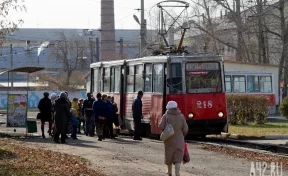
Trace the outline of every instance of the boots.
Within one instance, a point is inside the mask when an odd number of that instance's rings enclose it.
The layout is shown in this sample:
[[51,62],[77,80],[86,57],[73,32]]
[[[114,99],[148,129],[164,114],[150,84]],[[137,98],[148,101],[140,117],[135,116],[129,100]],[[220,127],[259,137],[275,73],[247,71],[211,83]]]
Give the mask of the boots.
[[175,176],[180,176],[180,171],[181,163],[175,163]]
[[168,169],[167,174],[169,175],[167,176],[172,176],[172,163],[171,165],[167,165]]
[[41,126],[42,138],[46,138],[44,132],[44,126]]

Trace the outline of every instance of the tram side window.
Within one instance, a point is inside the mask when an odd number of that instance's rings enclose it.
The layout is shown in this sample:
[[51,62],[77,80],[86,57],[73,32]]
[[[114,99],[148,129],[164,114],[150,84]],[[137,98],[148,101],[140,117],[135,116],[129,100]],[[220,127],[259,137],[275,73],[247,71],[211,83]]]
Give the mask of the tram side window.
[[153,67],[153,92],[156,93],[163,93],[163,74],[164,70],[163,68],[163,64],[155,64]]
[[246,87],[245,89],[246,85],[245,76],[233,76],[232,79],[232,92],[238,93],[242,93],[246,92]]
[[260,91],[264,93],[271,93],[272,91],[272,77],[270,76],[260,76]]
[[116,92],[119,93],[120,91],[121,77],[121,67],[116,67],[114,73],[115,71],[115,76],[114,91],[112,92]]
[[226,92],[232,92],[232,85],[231,76],[230,75],[228,76],[229,75],[225,76],[225,84]]
[[143,81],[142,77],[143,65],[136,65],[135,68],[135,92],[137,92],[141,90],[142,92],[143,88]]
[[97,92],[97,93],[101,91],[100,86],[101,88],[101,81],[99,72],[99,68],[95,68],[94,71],[94,90],[91,91],[96,92]]
[[169,84],[169,92],[172,93],[181,93],[183,89],[182,86],[183,85],[182,80],[182,72],[181,63],[172,63],[170,67],[170,78],[167,83]]
[[247,76],[247,91],[250,93],[256,92],[260,92],[259,85],[259,77],[257,76]]
[[144,90],[146,92],[152,92],[152,64],[146,64],[145,67],[145,74],[144,87],[145,85]]
[[114,92],[115,82],[115,68],[111,68],[111,92]]
[[111,77],[110,72],[110,68],[104,68],[104,76],[103,91],[106,92],[110,92],[110,80],[111,79],[110,75]]
[[134,66],[129,66],[127,72],[128,72],[126,78],[127,79],[126,84],[126,92],[134,92]]

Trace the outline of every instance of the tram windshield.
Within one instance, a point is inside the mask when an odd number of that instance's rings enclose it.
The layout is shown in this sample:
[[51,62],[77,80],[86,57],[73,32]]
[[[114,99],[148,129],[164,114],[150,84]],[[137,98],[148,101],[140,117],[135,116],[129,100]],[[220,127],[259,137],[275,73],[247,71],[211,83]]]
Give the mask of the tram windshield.
[[221,73],[220,64],[216,62],[202,63],[204,62],[200,63],[187,63],[186,66],[186,83],[187,93],[199,93],[222,92],[221,75]]

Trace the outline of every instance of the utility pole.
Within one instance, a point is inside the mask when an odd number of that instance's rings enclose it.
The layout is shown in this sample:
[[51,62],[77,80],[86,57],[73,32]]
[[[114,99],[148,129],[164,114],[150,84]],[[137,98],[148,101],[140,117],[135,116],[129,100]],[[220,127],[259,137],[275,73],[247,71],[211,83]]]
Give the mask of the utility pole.
[[[11,43],[10,46],[10,65],[11,63],[10,67],[12,67],[9,69],[13,69],[14,65],[13,64],[13,47]],[[14,85],[13,80],[14,82],[14,72],[11,72],[11,89],[9,90],[13,90]]]
[[120,42],[119,40],[120,46],[120,59],[122,60],[124,55],[123,50],[123,38],[120,38]]
[[94,58],[94,54],[93,50],[94,50],[92,37],[89,37],[90,53],[90,58],[91,56],[90,60],[91,59],[90,63],[92,64],[94,61],[93,56]]
[[144,0],[141,0],[141,29],[140,34],[141,38],[140,51],[140,56],[142,55],[146,48],[146,32],[147,28],[146,25],[146,21],[144,12],[145,12]]
[[99,62],[100,60],[100,48],[99,39],[100,38],[96,37],[96,62]]

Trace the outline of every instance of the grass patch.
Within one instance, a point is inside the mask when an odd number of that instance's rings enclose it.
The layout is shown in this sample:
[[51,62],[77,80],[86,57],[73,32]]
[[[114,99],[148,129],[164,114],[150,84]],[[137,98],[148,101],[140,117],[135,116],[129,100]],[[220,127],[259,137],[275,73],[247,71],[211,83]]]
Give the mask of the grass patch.
[[0,140],[0,176],[22,176],[26,175],[37,176],[41,176],[45,175],[50,176],[62,175],[77,176],[83,175],[98,176],[102,176],[104,175],[89,168],[87,160],[85,160],[77,156],[73,156],[41,149],[34,149],[13,144],[7,140]]
[[242,135],[247,136],[260,136],[276,134],[288,134],[288,123],[265,123],[267,124],[259,125],[255,124],[241,125],[230,125],[229,128],[229,133],[234,134]]

